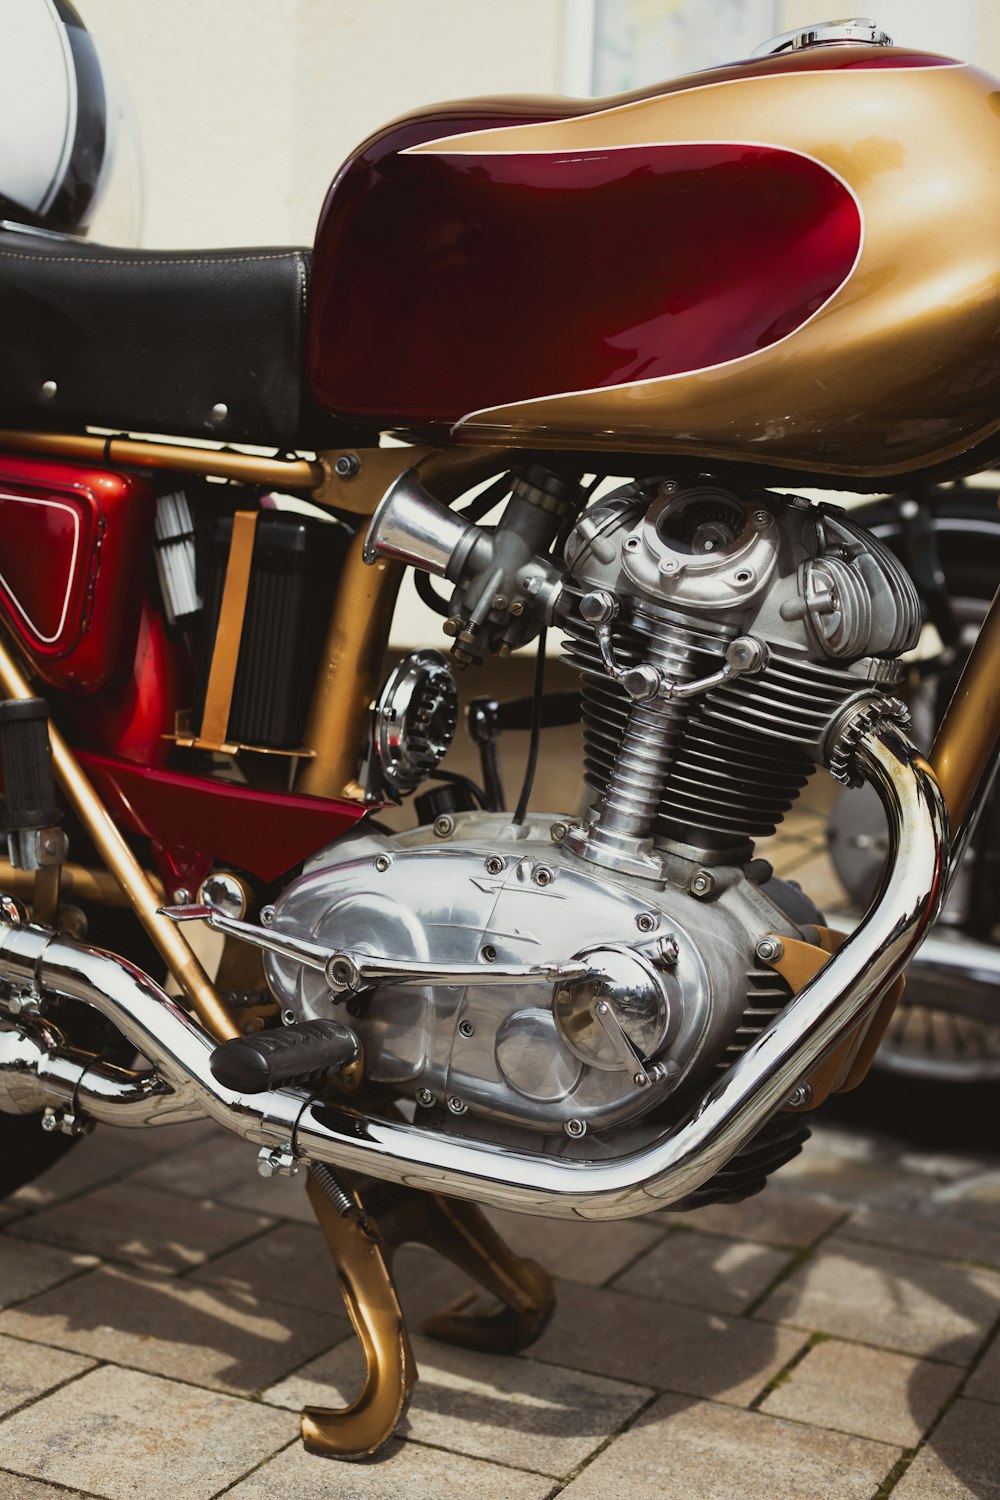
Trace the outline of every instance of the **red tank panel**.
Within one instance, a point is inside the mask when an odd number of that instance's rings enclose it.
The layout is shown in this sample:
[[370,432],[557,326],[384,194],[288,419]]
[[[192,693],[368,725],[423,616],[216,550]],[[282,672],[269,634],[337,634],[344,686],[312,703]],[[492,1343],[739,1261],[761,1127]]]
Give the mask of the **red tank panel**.
[[0,612],[45,682],[65,693],[94,694],[125,669],[134,648],[145,568],[135,566],[135,557],[147,557],[152,528],[153,494],[147,484],[126,475],[43,460],[0,457]]

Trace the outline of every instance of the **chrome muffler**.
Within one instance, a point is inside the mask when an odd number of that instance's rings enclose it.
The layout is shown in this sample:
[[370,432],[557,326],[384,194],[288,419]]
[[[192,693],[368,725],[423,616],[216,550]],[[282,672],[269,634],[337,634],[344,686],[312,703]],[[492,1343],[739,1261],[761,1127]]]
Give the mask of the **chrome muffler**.
[[[216,1044],[151,979],[126,961],[37,928],[7,924],[0,932],[0,979],[20,995],[48,991],[88,1003],[110,1019],[152,1065],[152,1073],[132,1076],[129,1086],[145,1090],[145,1100],[111,1098],[109,1080],[85,1067],[73,1084],[75,1103],[95,1118],[140,1125],[203,1114],[250,1141],[294,1156],[493,1206],[558,1218],[611,1219],[642,1215],[681,1200],[715,1174],[741,1149],[849,1029],[868,1014],[905,967],[937,914],[943,894],[947,854],[947,814],[932,771],[897,726],[884,720],[868,727],[859,716],[853,737],[855,765],[875,786],[887,812],[890,834],[889,872],[878,898],[855,932],[706,1096],[690,1116],[644,1147],[617,1158],[594,1161],[566,1160],[458,1139],[395,1121],[373,1119],[289,1088],[244,1097],[214,1080],[208,1063]],[[35,1070],[23,1054],[30,1023],[0,1035],[0,1108],[10,1108],[10,1077],[18,1075],[19,1098],[62,1101],[71,1082],[57,1046]],[[21,1048],[21,1062],[7,1060]]]

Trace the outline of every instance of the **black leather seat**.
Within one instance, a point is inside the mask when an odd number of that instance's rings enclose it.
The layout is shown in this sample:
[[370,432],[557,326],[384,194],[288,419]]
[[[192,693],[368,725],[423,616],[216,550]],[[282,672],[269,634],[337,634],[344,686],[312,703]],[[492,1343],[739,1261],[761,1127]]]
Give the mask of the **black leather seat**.
[[144,433],[173,434],[288,448],[317,448],[357,441],[357,431],[321,411],[306,381],[304,344],[311,255],[306,250],[261,248],[194,252],[128,251],[62,238],[0,230],[0,425],[69,428],[93,425]]

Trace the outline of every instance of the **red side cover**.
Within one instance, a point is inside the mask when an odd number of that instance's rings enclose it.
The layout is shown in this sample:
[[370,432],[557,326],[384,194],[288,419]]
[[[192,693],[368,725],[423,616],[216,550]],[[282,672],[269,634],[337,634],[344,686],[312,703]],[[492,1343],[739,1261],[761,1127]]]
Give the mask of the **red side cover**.
[[128,476],[44,460],[0,456],[0,610],[44,681],[64,692],[94,694],[129,664],[133,652],[152,527],[154,498],[148,484]]

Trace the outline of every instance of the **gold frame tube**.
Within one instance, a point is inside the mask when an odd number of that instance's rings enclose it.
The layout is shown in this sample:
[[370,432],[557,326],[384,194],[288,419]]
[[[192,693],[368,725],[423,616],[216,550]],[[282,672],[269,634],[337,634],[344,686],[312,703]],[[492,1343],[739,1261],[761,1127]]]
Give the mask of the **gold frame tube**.
[[[65,863],[60,868],[60,899],[121,908],[130,906],[129,899],[116,878],[110,871],[93,869],[73,863]],[[35,890],[35,876],[32,872],[19,869],[0,858],[0,889],[32,906]],[[146,870],[145,877],[162,903],[167,899],[165,890],[157,876]]]
[[953,837],[957,837],[967,818],[978,788],[996,750],[1000,729],[1000,592],[998,588],[936,735],[928,758],[942,791],[948,810]]
[[[55,774],[72,808],[82,822],[98,852],[128,898],[129,903],[203,1025],[220,1041],[239,1036],[239,1031],[180,929],[157,911],[162,901],[59,731],[50,723],[49,731]],[[4,639],[0,639],[0,688],[9,699],[24,699],[36,696],[30,684],[18,666]]]
[[0,447],[131,468],[165,469],[264,485],[280,490],[311,490],[325,482],[326,474],[323,464],[304,460],[277,460],[239,452],[113,436],[109,438],[91,435],[0,430]]

